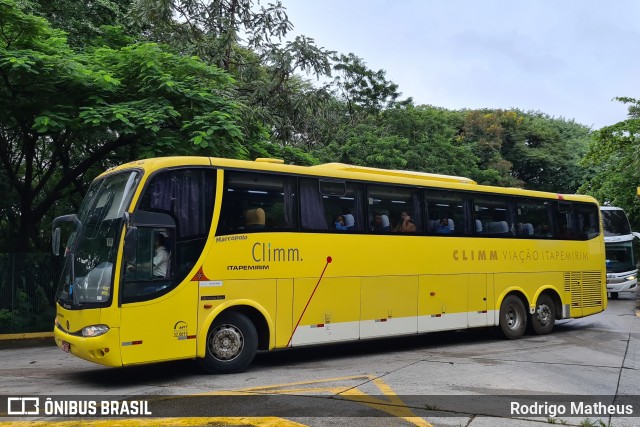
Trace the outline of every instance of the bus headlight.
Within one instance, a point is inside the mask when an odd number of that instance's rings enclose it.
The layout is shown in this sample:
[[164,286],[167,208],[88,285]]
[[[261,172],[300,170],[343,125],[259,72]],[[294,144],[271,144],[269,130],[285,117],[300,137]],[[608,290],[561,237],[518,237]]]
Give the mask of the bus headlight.
[[105,325],[91,325],[93,326],[88,326],[82,329],[82,336],[85,337],[94,337],[102,335],[109,331],[109,327]]
[[630,275],[632,276],[628,276],[626,279],[627,281],[631,281],[636,280],[636,276],[634,275]]

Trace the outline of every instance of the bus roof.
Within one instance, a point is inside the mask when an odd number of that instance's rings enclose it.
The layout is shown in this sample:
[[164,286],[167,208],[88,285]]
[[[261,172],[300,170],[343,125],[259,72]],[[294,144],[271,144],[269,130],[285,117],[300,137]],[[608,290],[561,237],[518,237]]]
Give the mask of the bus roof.
[[431,181],[452,182],[477,185],[477,183],[469,178],[456,176],[409,171],[399,170],[391,170],[378,168],[358,166],[340,163],[327,163],[311,167],[315,169],[323,169],[329,171],[342,171],[351,172],[357,174],[368,174],[381,175],[391,177],[399,177],[423,179]]
[[138,160],[109,169],[106,173],[110,173],[126,169],[137,168],[152,171],[163,168],[186,166],[213,166],[227,168],[284,173],[340,179],[349,179],[385,183],[393,183],[429,187],[436,187],[523,196],[598,203],[592,196],[569,194],[561,194],[523,189],[511,187],[503,187],[480,185],[473,180],[465,177],[400,170],[394,170],[359,166],[341,163],[329,163],[312,166],[305,166],[289,165],[278,159],[269,159],[261,158],[254,161],[211,157],[183,156],[162,157]]

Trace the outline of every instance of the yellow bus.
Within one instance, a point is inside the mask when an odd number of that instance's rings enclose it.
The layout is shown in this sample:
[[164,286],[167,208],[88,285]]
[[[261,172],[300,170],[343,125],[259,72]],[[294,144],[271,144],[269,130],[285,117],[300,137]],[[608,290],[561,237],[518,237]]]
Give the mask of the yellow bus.
[[509,339],[519,339],[527,330],[538,335],[551,332],[556,320],[581,317],[604,311],[607,303],[604,241],[598,202],[590,197],[485,186],[463,177],[361,167],[335,163],[308,167],[289,165],[273,158],[250,161],[195,157],[168,157],[136,161],[109,170],[94,180],[77,214],[57,218],[52,224],[54,253],[59,252],[61,223],[73,226],[65,251],[63,272],[57,292],[56,343],[62,349],[86,360],[113,367],[181,359],[197,359],[208,373],[240,372],[250,365],[257,351],[466,328],[495,326]]

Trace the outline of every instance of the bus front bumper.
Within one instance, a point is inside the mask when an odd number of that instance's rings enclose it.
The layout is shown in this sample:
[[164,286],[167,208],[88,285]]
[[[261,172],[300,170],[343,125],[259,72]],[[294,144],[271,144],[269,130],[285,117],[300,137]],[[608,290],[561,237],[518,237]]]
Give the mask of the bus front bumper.
[[607,279],[606,289],[607,287],[607,292],[618,292],[616,293],[625,292],[637,292],[638,288],[637,283],[637,279],[632,280],[624,280],[619,282],[615,282]]
[[122,366],[121,356],[119,342],[119,330],[116,328],[109,329],[105,334],[94,337],[86,337],[69,334],[57,325],[54,328],[54,338],[57,346],[64,351],[85,360],[107,366],[116,367]]

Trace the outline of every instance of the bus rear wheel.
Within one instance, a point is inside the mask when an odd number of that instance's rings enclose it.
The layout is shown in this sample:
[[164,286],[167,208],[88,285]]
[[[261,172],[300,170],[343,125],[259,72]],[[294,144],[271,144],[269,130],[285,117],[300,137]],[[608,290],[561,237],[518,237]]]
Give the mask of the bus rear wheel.
[[503,301],[501,305],[499,317],[499,328],[506,339],[517,339],[523,336],[526,329],[527,320],[527,316],[524,304],[516,295],[508,295]]
[[253,360],[257,351],[258,338],[255,326],[247,317],[240,313],[230,312],[223,315],[214,321],[209,330],[206,341],[206,350],[205,357],[199,360],[200,365],[208,372],[218,374],[237,373],[246,370]]
[[555,323],[555,305],[551,297],[543,294],[538,299],[535,312],[531,316],[531,326],[534,332],[538,335],[544,335],[549,333],[553,330]]

